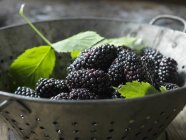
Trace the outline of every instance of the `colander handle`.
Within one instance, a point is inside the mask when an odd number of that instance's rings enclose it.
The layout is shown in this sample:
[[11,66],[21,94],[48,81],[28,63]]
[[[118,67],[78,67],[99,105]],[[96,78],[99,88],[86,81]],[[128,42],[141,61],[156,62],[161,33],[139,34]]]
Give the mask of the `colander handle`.
[[166,20],[167,19],[180,22],[183,26],[183,28],[182,32],[184,32],[185,34],[186,30],[186,21],[182,18],[177,16],[169,15],[161,15],[154,17],[149,23],[149,24],[154,25],[157,21],[163,19],[161,20]]

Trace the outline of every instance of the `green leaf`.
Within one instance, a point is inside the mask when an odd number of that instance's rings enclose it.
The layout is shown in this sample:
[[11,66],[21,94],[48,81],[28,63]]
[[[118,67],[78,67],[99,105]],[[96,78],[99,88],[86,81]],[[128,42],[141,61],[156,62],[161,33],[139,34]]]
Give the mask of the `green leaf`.
[[104,39],[104,38],[100,36],[100,35],[93,31],[85,31],[87,32],[82,32],[75,35],[66,39],[53,44],[54,45],[52,45],[54,49],[58,52],[66,52],[81,51],[91,47],[98,42]]
[[51,74],[55,65],[55,54],[53,49],[49,46],[42,46],[38,47],[35,47],[27,50],[23,53],[11,64],[10,69],[10,75],[16,85],[14,86],[23,86],[34,87],[38,79],[42,77],[44,78],[48,78]]
[[80,54],[82,52],[78,51],[75,51],[71,52],[71,58],[73,59],[77,58]]
[[167,92],[167,91],[166,87],[162,86],[160,88],[161,93],[163,93]]
[[123,97],[128,98],[133,98],[142,97],[146,95],[154,94],[159,92],[159,91],[155,89],[152,85],[146,82],[142,82],[134,81],[132,82],[127,82],[126,85],[120,86],[122,87],[118,89],[118,91]]
[[104,40],[96,44],[95,47],[105,44],[110,44],[118,46],[129,46],[129,47],[133,45],[137,39],[138,38],[130,37],[121,37],[117,38],[105,39]]

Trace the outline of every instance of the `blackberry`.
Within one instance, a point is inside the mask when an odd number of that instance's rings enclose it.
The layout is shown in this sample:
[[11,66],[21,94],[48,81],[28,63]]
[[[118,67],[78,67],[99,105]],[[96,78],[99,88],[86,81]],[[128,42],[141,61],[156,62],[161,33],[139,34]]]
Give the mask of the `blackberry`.
[[86,100],[93,99],[97,99],[98,97],[95,93],[91,92],[87,89],[83,88],[78,88],[80,89],[72,89],[72,90],[69,95],[69,99],[72,100]]
[[177,84],[178,82],[178,76],[177,67],[177,63],[174,59],[170,58],[163,57],[162,60],[159,65],[158,75],[158,79],[161,84],[166,83],[173,83]]
[[94,48],[91,48],[81,53],[79,57],[75,59],[73,63],[67,68],[68,72],[70,72],[82,69],[92,69],[92,68],[96,69],[100,69],[104,71],[107,71],[108,68],[111,64],[113,60],[117,57],[117,52],[122,48],[118,48],[113,45],[102,45],[102,46]]
[[70,89],[77,88],[86,88],[92,92],[96,93],[97,94],[102,94],[106,92],[109,88],[111,86],[110,81],[108,74],[101,70],[90,69],[84,70],[84,69],[82,70],[74,71],[69,74],[68,75],[66,78],[67,79],[67,83]]
[[175,84],[171,83],[164,83],[163,85],[167,90],[171,90],[179,88],[179,86]]
[[143,56],[144,61],[145,60],[149,59],[153,61],[154,65],[154,72],[156,73],[156,77],[158,72],[159,66],[159,65],[163,57],[163,56],[160,52],[155,49],[147,47],[147,48],[142,49],[141,56]]
[[25,96],[37,98],[39,98],[39,96],[33,89],[26,87],[18,87],[16,91],[15,90],[14,94]]
[[59,94],[50,98],[52,100],[68,100],[69,98],[69,93],[68,93],[63,92]]
[[147,48],[142,49],[141,54],[141,60],[143,64],[144,67],[146,62],[146,70],[144,70],[148,73],[145,74],[146,78],[146,81],[150,83],[156,88],[158,89],[160,85],[158,78],[158,75],[159,65],[163,57],[163,56],[160,52],[155,49],[147,47]]
[[41,78],[43,79],[38,80],[36,89],[36,92],[40,94],[40,97],[47,98],[49,98],[57,95],[58,94],[62,92],[69,92],[68,88],[64,80],[57,80],[52,78],[50,79],[45,79]]
[[160,52],[155,49],[147,47],[143,49],[142,48],[141,55],[142,56],[144,56],[149,59],[153,60],[156,65],[158,65],[163,57],[163,56]]
[[149,83],[154,86],[154,87],[158,89],[159,87],[159,85],[156,81],[156,76],[155,71],[154,67],[155,69],[155,65],[153,61],[154,60],[148,59],[146,58],[148,57],[143,56],[141,57],[141,61],[144,71],[144,81]]
[[135,80],[142,81],[143,79],[143,70],[140,58],[135,52],[129,49],[125,49],[119,53],[117,58],[114,61],[108,70],[108,73],[111,79],[112,85],[117,86],[126,82],[129,82]]

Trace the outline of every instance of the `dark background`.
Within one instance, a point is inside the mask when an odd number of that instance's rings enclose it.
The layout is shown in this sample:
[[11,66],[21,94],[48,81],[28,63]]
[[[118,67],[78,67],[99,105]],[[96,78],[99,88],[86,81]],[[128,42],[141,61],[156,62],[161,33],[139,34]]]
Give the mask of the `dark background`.
[[152,17],[162,14],[167,14],[179,16],[186,19],[186,1],[182,0],[163,0],[159,1],[155,0],[149,0],[145,1],[139,0],[100,0],[29,0],[31,1],[25,0],[0,0],[0,26],[5,26],[7,25],[23,23],[24,22],[17,13],[21,3],[26,3],[27,5],[25,11],[28,17],[33,21],[40,21],[49,19],[53,19],[65,17],[82,17],[86,16],[91,17],[101,17],[120,18],[125,20],[129,20],[133,22],[149,22]]

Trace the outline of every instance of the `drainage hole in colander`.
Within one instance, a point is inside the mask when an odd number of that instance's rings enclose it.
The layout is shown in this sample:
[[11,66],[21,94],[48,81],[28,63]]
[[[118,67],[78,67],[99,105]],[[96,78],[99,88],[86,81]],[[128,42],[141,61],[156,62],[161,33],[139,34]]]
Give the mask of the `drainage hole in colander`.
[[9,56],[9,60],[13,60],[13,56]]
[[110,124],[113,125],[116,123],[113,121],[111,121]]
[[175,42],[172,43],[172,48],[176,48],[177,47],[177,43]]
[[59,123],[55,121],[54,120],[53,124],[56,125]]
[[140,132],[138,132],[134,135],[137,136],[138,136],[142,133]]
[[18,129],[21,131],[23,131],[23,129],[21,128]]
[[98,140],[94,137],[91,137],[91,140]]
[[30,138],[26,136],[25,139],[29,139]]
[[4,113],[9,114],[11,113],[7,111],[3,111],[5,112]]
[[143,137],[143,139],[141,140],[147,140],[147,137]]
[[23,120],[24,119],[24,115],[21,114],[20,116]]
[[183,70],[185,67],[185,65],[183,65],[182,68]]
[[168,120],[170,117],[170,115],[169,115],[164,119]]
[[121,138],[123,140],[128,136],[126,135]]
[[24,123],[28,126],[31,124],[28,123]]
[[55,131],[59,134],[62,134],[62,131],[59,129],[58,129]]
[[112,140],[112,139],[111,135],[110,137],[107,137],[107,140]]
[[40,118],[36,118],[36,121],[40,121]]
[[1,58],[0,63],[4,63],[4,60],[2,59]]
[[74,140],[80,140],[80,138],[79,137],[75,137]]
[[37,134],[33,131],[31,131],[32,134]]
[[59,140],[64,140],[64,138],[60,137]]
[[12,119],[11,121],[14,123],[16,123],[16,120]]
[[109,129],[109,133],[115,132],[114,131],[114,129]]
[[78,126],[78,123],[76,122],[72,122],[72,126]]
[[92,126],[97,126],[97,123],[96,122],[92,122]]
[[161,112],[160,115],[161,116],[165,114],[165,112]]
[[97,130],[93,129],[95,130],[90,130],[91,133],[96,134]]
[[40,130],[41,128],[42,130],[46,128],[42,127],[44,126],[40,126]]
[[78,134],[79,132],[79,130],[73,130],[74,135],[75,134]]

